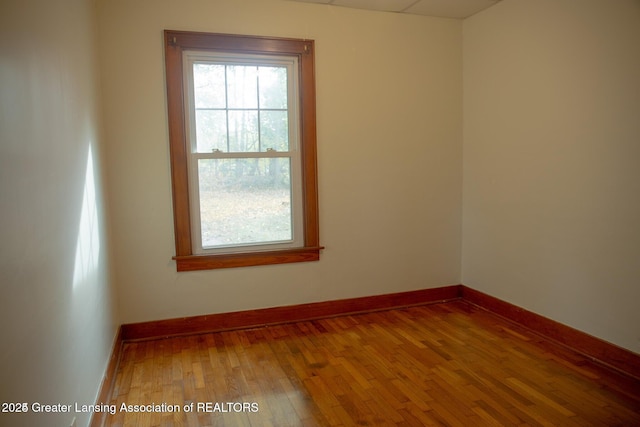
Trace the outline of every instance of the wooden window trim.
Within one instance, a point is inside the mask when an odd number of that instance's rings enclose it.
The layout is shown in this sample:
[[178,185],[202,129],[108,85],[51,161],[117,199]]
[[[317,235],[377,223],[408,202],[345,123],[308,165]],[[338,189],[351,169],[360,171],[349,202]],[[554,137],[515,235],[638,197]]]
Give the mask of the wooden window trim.
[[[320,251],[324,248],[319,244],[319,222],[318,217],[316,123],[314,55],[314,40],[307,40],[164,30],[164,37],[169,137],[176,253],[174,257],[178,271],[199,270],[312,261],[319,260]],[[184,92],[182,54],[186,50],[216,51],[257,54],[291,55],[299,58],[300,130],[303,197],[304,243],[302,247],[290,249],[254,252],[197,255],[193,253],[189,196],[189,183],[187,159],[189,155],[184,107]]]

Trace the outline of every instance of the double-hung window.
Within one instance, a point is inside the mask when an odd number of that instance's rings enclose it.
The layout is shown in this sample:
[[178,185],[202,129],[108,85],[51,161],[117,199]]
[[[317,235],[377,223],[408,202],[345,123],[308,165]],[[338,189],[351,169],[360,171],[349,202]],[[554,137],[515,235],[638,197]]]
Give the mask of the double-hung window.
[[313,41],[301,40],[165,31],[165,52],[176,244],[177,270],[205,269],[319,260],[316,154],[315,139],[315,93],[313,69]]

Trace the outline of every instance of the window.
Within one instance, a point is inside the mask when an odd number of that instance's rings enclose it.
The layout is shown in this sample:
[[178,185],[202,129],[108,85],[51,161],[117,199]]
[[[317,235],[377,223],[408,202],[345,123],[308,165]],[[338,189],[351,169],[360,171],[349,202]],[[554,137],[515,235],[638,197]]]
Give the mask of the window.
[[318,222],[315,119],[314,41],[216,34],[165,31],[165,53],[170,146],[177,270],[182,271],[319,260]]

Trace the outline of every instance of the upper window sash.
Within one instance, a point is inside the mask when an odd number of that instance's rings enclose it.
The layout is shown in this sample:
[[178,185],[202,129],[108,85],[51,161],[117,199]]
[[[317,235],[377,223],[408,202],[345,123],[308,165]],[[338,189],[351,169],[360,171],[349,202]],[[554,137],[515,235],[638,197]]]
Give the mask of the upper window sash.
[[[195,123],[197,114],[204,111],[222,113],[228,118],[231,113],[256,112],[259,121],[266,114],[281,113],[286,114],[289,133],[286,146],[269,144],[260,139],[253,150],[237,150],[237,144],[233,144],[228,141],[215,147],[211,147],[213,152],[217,154],[226,153],[225,158],[231,153],[260,153],[276,151],[280,153],[287,152],[294,152],[299,150],[299,78],[298,74],[299,66],[297,56],[258,55],[254,54],[236,54],[225,52],[205,52],[201,51],[187,51],[183,52],[185,76],[185,111],[189,111],[190,119],[190,129],[191,153],[207,153],[197,147]],[[233,94],[228,94],[227,78],[227,67],[235,66],[247,67],[255,66],[263,73],[269,69],[285,69],[286,82],[282,89],[286,96],[284,104],[281,100],[273,101],[264,101],[265,96],[260,85],[264,77],[259,71],[256,76],[256,98],[249,96],[249,101],[237,101]],[[195,92],[195,77],[194,65],[209,66],[220,66],[219,70],[222,74],[218,78],[222,79],[223,86],[216,89],[222,95],[215,98],[215,102],[199,101]]]

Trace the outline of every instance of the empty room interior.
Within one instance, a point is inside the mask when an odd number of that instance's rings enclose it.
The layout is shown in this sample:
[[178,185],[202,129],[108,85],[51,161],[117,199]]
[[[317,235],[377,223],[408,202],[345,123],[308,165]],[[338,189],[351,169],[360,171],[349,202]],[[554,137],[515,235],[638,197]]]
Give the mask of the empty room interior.
[[[640,425],[640,0],[181,0],[0,0],[0,133],[1,273],[0,426],[69,426],[500,425]],[[301,120],[304,135],[313,135],[315,152],[302,160],[302,181],[303,215],[316,214],[310,250],[284,249],[286,262],[214,266],[190,261],[218,259],[223,252],[199,253],[183,242],[176,155],[168,91],[187,89],[188,83],[172,83],[165,36],[167,31],[297,40],[303,51],[287,70],[302,70],[312,49],[312,68],[314,103],[299,106],[305,114],[314,109],[313,125]],[[229,154],[215,148],[204,155],[217,159]],[[265,156],[284,156],[283,151],[264,149]],[[313,228],[305,215],[301,229]]]

